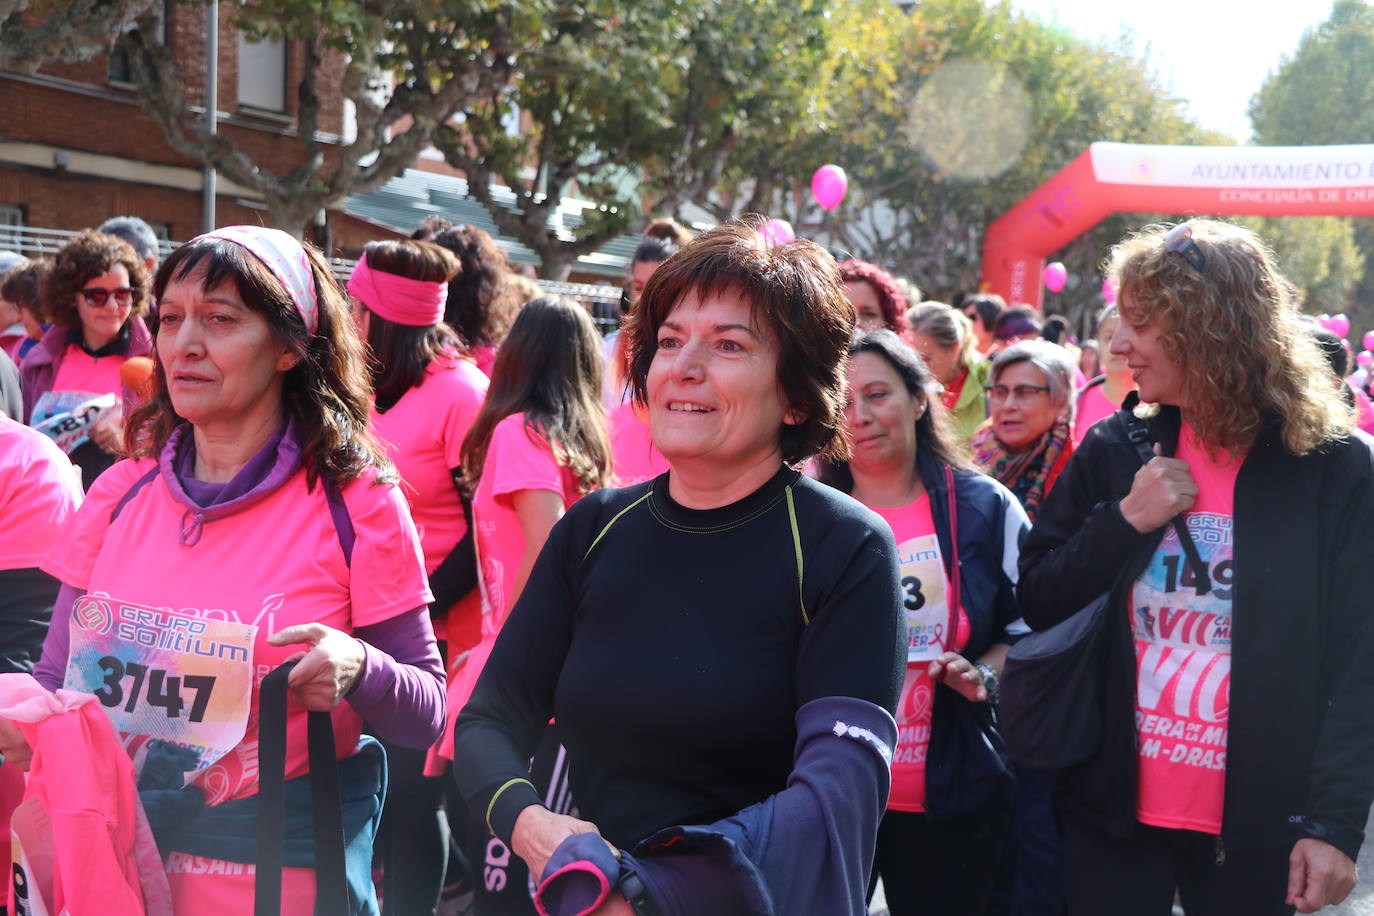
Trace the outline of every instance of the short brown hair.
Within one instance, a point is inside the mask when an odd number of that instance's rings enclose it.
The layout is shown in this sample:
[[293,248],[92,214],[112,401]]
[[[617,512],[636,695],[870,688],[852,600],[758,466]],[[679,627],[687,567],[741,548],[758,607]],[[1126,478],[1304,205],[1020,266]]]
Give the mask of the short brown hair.
[[32,260],[8,272],[0,286],[0,297],[16,305],[34,312],[43,320],[48,320],[41,293],[43,283],[52,270],[52,261],[47,258]]
[[780,442],[784,460],[793,465],[818,454],[834,460],[848,458],[848,445],[841,426],[846,387],[846,358],[855,324],[855,312],[844,293],[835,261],[820,245],[801,239],[772,247],[761,233],[762,217],[748,216],[721,224],[699,236],[668,259],[654,273],[631,312],[625,329],[633,393],[638,402],[647,403],[647,375],[657,349],[657,331],[675,307],[693,292],[709,296],[727,290],[737,291],[751,306],[755,322],[770,331],[778,345],[778,382],[790,407],[805,416],[801,423],[781,427]]
[[79,329],[81,324],[75,295],[92,279],[110,271],[121,263],[127,270],[134,293],[130,320],[135,320],[148,312],[150,277],[145,262],[129,244],[121,239],[91,230],[85,230],[66,243],[55,255],[52,269],[46,278],[41,291],[47,318],[56,324],[72,329]]

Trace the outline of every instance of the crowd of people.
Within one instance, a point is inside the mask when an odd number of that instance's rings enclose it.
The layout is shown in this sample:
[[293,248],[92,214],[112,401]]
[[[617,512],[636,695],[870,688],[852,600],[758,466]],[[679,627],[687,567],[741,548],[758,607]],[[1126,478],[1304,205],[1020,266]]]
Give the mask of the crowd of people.
[[[694,234],[669,219],[652,222],[633,258],[617,327],[602,336],[585,304],[532,288],[484,231],[431,220],[410,238],[370,242],[342,285],[318,251],[273,228],[226,226],[161,254],[146,223],[123,217],[73,236],[51,259],[0,255],[0,838],[12,839],[10,912],[131,913],[642,914],[865,915],[880,882],[891,916],[915,914],[1260,916],[1320,910],[1349,894],[1374,790],[1374,635],[1359,582],[1374,557],[1374,413],[1338,338],[1303,317],[1270,252],[1250,231],[1208,219],[1148,228],[1118,243],[1104,263],[1115,296],[1080,343],[1066,320],[980,292],[939,303],[874,263],[840,259],[806,239],[778,243],[750,216]],[[1011,704],[1020,659],[1054,638],[1082,655],[1091,722]],[[1089,740],[1078,760],[1048,768],[1010,741],[1015,715],[1038,715],[1051,743]]]

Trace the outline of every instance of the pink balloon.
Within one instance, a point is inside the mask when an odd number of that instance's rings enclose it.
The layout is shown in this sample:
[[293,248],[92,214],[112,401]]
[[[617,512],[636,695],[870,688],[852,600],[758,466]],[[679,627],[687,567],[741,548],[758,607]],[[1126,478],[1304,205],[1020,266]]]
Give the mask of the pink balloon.
[[787,244],[796,238],[793,228],[788,221],[772,218],[764,222],[760,228],[760,232],[770,247],[776,247]]
[[1325,330],[1331,331],[1331,326],[1332,316],[1326,313],[1322,313],[1317,318],[1318,324]]
[[1111,279],[1106,279],[1102,285],[1102,295],[1106,303],[1111,304],[1115,304],[1117,297],[1117,291],[1115,286]]
[[1060,262],[1052,262],[1045,267],[1043,273],[1043,280],[1045,285],[1051,292],[1058,293],[1064,288],[1068,275],[1065,266]]
[[1368,368],[1371,362],[1374,361],[1374,354],[1367,350],[1363,350],[1356,355],[1356,362],[1358,367],[1364,369]]
[[1340,313],[1331,317],[1329,328],[1336,336],[1343,339],[1346,338],[1350,330],[1350,320],[1344,313]]
[[1374,351],[1374,331],[1370,331],[1365,334],[1362,341],[1363,349],[1367,351]]
[[844,170],[837,165],[827,164],[820,167],[813,175],[811,185],[812,192],[818,204],[826,211],[834,210],[842,201],[847,193],[848,181]]

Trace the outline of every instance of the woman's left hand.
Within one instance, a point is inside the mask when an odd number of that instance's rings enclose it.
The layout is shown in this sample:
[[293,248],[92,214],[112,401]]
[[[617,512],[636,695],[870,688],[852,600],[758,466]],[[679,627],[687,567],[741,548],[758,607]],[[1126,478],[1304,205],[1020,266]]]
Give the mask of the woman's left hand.
[[103,415],[89,428],[89,437],[100,449],[109,454],[118,455],[122,452],[123,420],[121,412],[117,410],[110,410]]
[[987,698],[987,691],[983,683],[983,674],[973,663],[959,653],[953,652],[946,652],[930,663],[928,670],[931,680],[937,683],[943,683],[953,689],[972,702],[985,702]]
[[279,646],[299,643],[310,646],[309,651],[296,653],[285,661],[299,660],[289,677],[288,685],[298,705],[311,711],[332,711],[353,688],[361,676],[366,654],[357,639],[345,633],[318,623],[310,623],[288,627],[268,637],[269,645]]

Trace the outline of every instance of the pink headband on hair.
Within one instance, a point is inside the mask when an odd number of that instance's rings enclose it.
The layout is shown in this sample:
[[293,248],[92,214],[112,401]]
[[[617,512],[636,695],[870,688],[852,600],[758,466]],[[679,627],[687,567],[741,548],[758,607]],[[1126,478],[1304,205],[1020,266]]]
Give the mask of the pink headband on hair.
[[197,237],[193,242],[203,239],[216,238],[232,242],[245,248],[261,261],[288,292],[297,308],[309,333],[313,335],[318,331],[318,307],[316,286],[308,257],[301,243],[284,231],[248,225],[239,225],[220,228]]
[[347,284],[348,292],[373,312],[385,319],[404,326],[421,327],[436,325],[443,320],[449,284],[442,281],[421,281],[370,268],[365,255],[358,260]]

